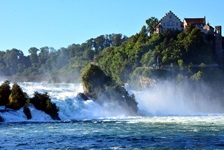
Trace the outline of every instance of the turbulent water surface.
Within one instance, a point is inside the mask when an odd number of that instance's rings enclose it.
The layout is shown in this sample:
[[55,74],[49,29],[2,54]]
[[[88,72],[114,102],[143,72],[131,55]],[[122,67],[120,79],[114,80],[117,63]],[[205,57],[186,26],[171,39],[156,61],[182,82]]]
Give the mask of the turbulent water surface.
[[185,102],[187,97],[181,91],[163,90],[161,86],[158,90],[154,90],[139,92],[135,92],[137,100],[139,104],[139,116],[129,116],[126,110],[110,108],[115,105],[110,104],[102,106],[92,101],[81,101],[76,97],[77,93],[82,91],[81,85],[75,84],[57,84],[35,83],[18,83],[31,97],[34,91],[44,92],[48,92],[52,99],[60,109],[59,114],[61,121],[54,121],[47,115],[31,106],[32,119],[27,121],[22,109],[16,112],[0,112],[0,116],[5,120],[0,125],[0,149],[61,149],[65,148],[72,149],[129,149],[136,148],[141,149],[154,148],[195,149],[224,149],[224,116],[219,107],[210,103],[203,103],[204,108],[211,108],[209,109],[204,109],[194,106],[194,100]]

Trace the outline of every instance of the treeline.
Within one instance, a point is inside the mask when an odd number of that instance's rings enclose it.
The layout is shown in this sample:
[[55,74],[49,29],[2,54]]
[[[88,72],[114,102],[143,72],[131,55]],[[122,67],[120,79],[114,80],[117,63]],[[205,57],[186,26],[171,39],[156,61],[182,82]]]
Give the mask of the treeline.
[[[159,20],[154,17],[152,17],[145,21],[147,25],[143,26],[140,32],[128,38],[121,34],[102,35],[88,40],[84,43],[80,44],[73,44],[67,47],[56,50],[50,47],[43,47],[39,49],[34,47],[29,49],[29,55],[25,57],[21,50],[14,49],[0,52],[0,72],[2,76],[15,76],[19,81],[22,76],[27,81],[34,81],[69,82],[73,82],[80,78],[82,70],[90,63],[93,62],[97,63],[106,73],[119,83],[123,83],[128,82],[134,85],[138,82],[140,77],[150,77],[155,76],[164,77],[172,75],[179,80],[186,77],[193,80],[200,79],[204,77],[209,80],[211,77],[208,73],[212,69],[217,69],[213,67],[209,68],[210,64],[217,64],[218,60],[216,57],[214,49],[214,35],[203,34],[199,29],[189,26],[183,31],[167,31],[161,34],[154,34],[154,29]],[[218,67],[223,73],[223,67]]]
[[[139,33],[134,35],[117,47],[108,47],[103,50],[97,55],[98,59],[98,65],[109,75],[116,81],[119,83],[127,83],[134,88],[142,88],[144,83],[149,85],[143,87],[144,88],[157,81],[162,79],[167,80],[171,80],[181,86],[182,83],[187,82],[190,84],[192,89],[197,89],[202,92],[205,89],[200,89],[200,87],[209,87],[211,93],[210,95],[213,100],[221,101],[224,94],[224,82],[223,78],[224,74],[224,69],[222,64],[219,64],[220,56],[217,57],[215,50],[215,37],[216,36],[202,33],[199,29],[189,26],[183,31],[167,31],[161,34],[154,34],[149,32],[152,31],[148,21],[148,26],[143,26]],[[224,62],[223,58],[221,58],[223,63]]]
[[3,51],[0,51],[0,75],[3,76],[10,77],[14,76],[15,80],[36,81],[41,80],[41,81],[64,82],[70,82],[75,80],[79,78],[82,69],[89,63],[93,61],[95,54],[96,56],[99,52],[107,47],[120,46],[122,42],[126,41],[128,38],[121,34],[111,34],[109,35],[102,35],[95,38],[91,38],[84,43],[80,45],[81,44],[74,44],[70,45],[66,48],[60,48],[58,51],[51,47],[43,47],[39,49],[35,47],[31,47],[28,51],[29,51],[29,55],[25,57],[22,50],[15,49]]
[[[213,41],[214,39],[214,35],[207,35],[203,33],[198,29],[191,26],[188,26],[183,32],[179,31],[167,31],[161,34],[151,34],[149,37],[149,30],[144,25],[139,33],[131,37],[119,47],[109,47],[100,52],[99,57],[99,66],[119,82],[127,82],[131,79],[135,81],[137,80],[135,78],[139,76],[138,72],[141,72],[140,76],[141,75],[149,76],[151,74],[160,72],[164,72],[172,70],[177,72],[177,74],[182,73],[185,75],[192,76],[200,70],[200,66],[206,66],[206,64],[217,64],[217,60],[215,56]],[[140,68],[144,71],[136,71],[140,69]],[[156,71],[152,71],[152,69],[157,69]]]

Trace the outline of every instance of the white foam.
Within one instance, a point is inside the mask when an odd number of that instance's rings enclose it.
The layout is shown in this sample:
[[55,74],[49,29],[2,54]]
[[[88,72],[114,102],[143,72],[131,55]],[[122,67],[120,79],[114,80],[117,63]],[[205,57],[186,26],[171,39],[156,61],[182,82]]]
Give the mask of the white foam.
[[[113,103],[109,104],[100,105],[92,100],[85,101],[79,100],[76,96],[79,92],[83,92],[82,85],[80,84],[67,84],[65,83],[59,84],[39,83],[25,82],[23,83],[17,83],[20,85],[24,92],[28,93],[29,96],[32,97],[34,92],[37,91],[42,93],[44,92],[48,92],[52,100],[59,108],[59,117],[64,121],[76,120],[95,119],[122,119],[131,117],[123,108],[118,105]],[[199,103],[201,104],[200,108],[204,107],[204,110],[210,110],[210,111],[202,111],[198,111],[198,108],[190,98],[188,95],[191,91],[185,91],[184,92],[185,88],[178,88],[173,84],[168,83],[164,83],[153,88],[146,90],[140,92],[132,91],[135,95],[138,102],[139,113],[145,117],[154,116],[167,116],[168,121],[173,119],[175,120],[175,116],[179,117],[184,116],[207,116],[212,113],[212,117],[218,113],[215,111],[219,107],[215,107],[207,103]],[[27,120],[25,114],[23,113],[23,109],[16,111],[4,112],[0,112],[0,116],[7,122],[37,121],[43,122],[44,121],[53,121],[50,116],[43,112],[36,109],[32,106],[29,106],[32,116],[32,120]],[[213,114],[211,110],[215,110]],[[170,115],[174,117],[169,118]],[[206,98],[202,96],[201,98]],[[157,118],[152,118],[155,120]],[[140,117],[136,117],[139,119]]]

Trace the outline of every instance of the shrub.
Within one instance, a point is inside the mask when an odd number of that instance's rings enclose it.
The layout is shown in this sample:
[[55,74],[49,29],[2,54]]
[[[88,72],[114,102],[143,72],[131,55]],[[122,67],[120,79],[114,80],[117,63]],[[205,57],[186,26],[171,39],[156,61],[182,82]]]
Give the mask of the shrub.
[[9,97],[9,104],[6,106],[9,108],[13,108],[11,109],[17,110],[24,106],[26,102],[27,96],[27,94],[23,92],[20,86],[16,83],[13,84],[15,85],[13,85],[11,93]]
[[34,96],[31,100],[31,102],[35,107],[36,109],[41,110],[50,115],[52,119],[56,120],[60,120],[60,118],[58,116],[58,110],[57,106],[53,103],[52,103],[50,98],[48,94],[49,93],[43,93],[43,94],[36,92],[35,91]]

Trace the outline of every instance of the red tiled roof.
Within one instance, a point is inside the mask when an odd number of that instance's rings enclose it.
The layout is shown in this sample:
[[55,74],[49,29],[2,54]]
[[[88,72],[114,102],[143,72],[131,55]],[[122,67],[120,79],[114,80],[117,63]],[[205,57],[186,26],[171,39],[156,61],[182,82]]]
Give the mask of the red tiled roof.
[[205,24],[205,18],[184,18],[185,21],[189,24]]

